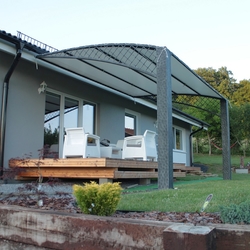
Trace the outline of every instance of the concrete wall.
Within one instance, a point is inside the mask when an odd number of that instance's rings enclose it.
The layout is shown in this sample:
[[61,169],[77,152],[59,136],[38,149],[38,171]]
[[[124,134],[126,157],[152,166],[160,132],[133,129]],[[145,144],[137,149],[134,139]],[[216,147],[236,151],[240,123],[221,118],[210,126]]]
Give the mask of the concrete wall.
[[45,250],[49,249],[72,250],[84,249],[93,250],[137,250],[141,249],[146,250],[222,250],[245,250],[249,249],[250,241],[250,226],[246,225],[213,224],[201,226],[190,224],[172,223],[131,219],[126,219],[110,217],[102,217],[79,214],[71,214],[30,209],[16,206],[0,206],[0,249],[34,249]]

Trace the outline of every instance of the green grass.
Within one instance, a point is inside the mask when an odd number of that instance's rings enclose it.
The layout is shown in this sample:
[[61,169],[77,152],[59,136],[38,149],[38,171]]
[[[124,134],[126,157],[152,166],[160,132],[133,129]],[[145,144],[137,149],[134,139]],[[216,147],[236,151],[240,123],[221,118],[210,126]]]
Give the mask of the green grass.
[[[213,170],[220,170],[220,168],[222,172],[222,155],[210,155],[210,156],[206,154],[194,154],[194,163],[201,163],[208,166],[211,166]],[[237,155],[235,156],[231,156],[231,166],[234,167],[239,167],[240,165],[241,156]],[[244,165],[246,166],[249,161],[250,163],[250,157],[244,157]]]
[[[157,185],[141,186],[135,187],[130,190],[131,192],[123,194],[117,209],[119,210],[140,211],[152,211],[175,212],[193,212],[200,211],[205,200],[209,194],[213,194],[213,198],[205,210],[207,212],[219,212],[221,206],[227,206],[231,204],[238,204],[247,200],[250,200],[250,174],[238,174],[232,173],[232,180],[222,180],[222,157],[220,156],[195,155],[195,162],[197,162],[208,166],[208,173],[216,173],[220,176],[209,178],[199,177],[193,178],[191,177],[180,179],[173,184],[175,189],[159,190],[157,189]],[[231,161],[238,166],[240,162],[240,156],[236,157],[232,157]],[[250,158],[245,160],[245,162],[250,161]]]
[[195,212],[200,210],[206,198],[209,194],[213,194],[213,198],[206,210],[208,212],[218,212],[221,205],[222,206],[226,206],[232,204],[237,204],[250,199],[250,179],[249,175],[239,174],[234,174],[234,180],[213,180],[204,182],[190,183],[176,186],[176,189],[162,190],[155,190],[148,192],[141,192],[124,194],[118,206],[118,210],[147,211],[159,211],[182,212]]

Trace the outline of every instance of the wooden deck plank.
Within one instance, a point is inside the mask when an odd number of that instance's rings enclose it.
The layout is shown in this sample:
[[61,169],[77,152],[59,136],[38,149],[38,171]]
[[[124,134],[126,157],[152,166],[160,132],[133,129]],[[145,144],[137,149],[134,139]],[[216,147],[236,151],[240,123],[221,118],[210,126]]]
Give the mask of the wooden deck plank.
[[116,179],[123,179],[136,178],[134,179],[139,178],[158,178],[158,173],[156,172],[150,172],[134,171],[115,171],[114,175]]
[[125,168],[148,168],[152,169],[152,168],[156,169],[158,168],[158,164],[157,162],[149,161],[131,160],[108,159],[107,158],[107,162],[108,166],[112,167]]
[[39,177],[39,175],[44,176],[42,177],[67,178],[87,178],[85,179],[94,178],[114,178],[114,174],[115,168],[82,168],[84,169],[78,168],[73,168],[75,167],[64,169],[65,168],[60,169],[51,167],[49,168],[41,168],[40,171],[39,171],[32,169],[27,168],[25,172],[22,172],[17,176],[22,177]]
[[178,164],[180,163],[174,163],[173,165],[173,169],[176,169],[185,171],[186,169],[186,168],[185,164],[180,164],[182,163]]
[[123,168],[157,168],[158,166],[157,162],[146,161],[126,160],[115,159],[105,158],[68,158],[66,159],[41,159],[43,160],[35,159],[20,160],[18,159],[11,159],[9,162],[9,166],[12,167],[17,167],[15,166],[22,167],[37,167],[39,163],[39,165],[45,167],[49,166],[54,167],[89,167],[107,167],[105,166],[111,167],[118,168],[116,167]]
[[199,167],[186,167],[187,168],[184,170],[189,171],[191,172],[192,171],[199,171],[197,172],[201,171],[201,168]]
[[[17,159],[12,159],[8,162],[10,167],[21,167],[27,171],[19,173],[19,178],[38,177],[39,173],[44,177],[71,178],[76,178],[95,179],[99,178],[118,179],[125,178],[158,178],[158,163],[150,161],[130,160],[117,159],[105,158],[69,158],[65,159],[29,159],[25,160]],[[173,177],[186,177],[186,168],[184,164],[174,164],[173,169]]]
[[186,177],[186,172],[173,172],[173,176],[174,178],[179,177]]
[[22,167],[38,167],[38,163],[40,167],[66,167],[64,168],[73,167],[106,167],[107,163],[105,158],[68,158],[66,159],[41,159],[43,160],[37,159],[29,159],[25,160],[11,159],[9,162],[9,166],[12,167],[17,167],[15,166]]
[[[149,172],[131,171],[115,171],[115,175],[114,173],[115,178],[120,179],[138,178],[158,178],[158,173],[156,172]],[[173,175],[173,177],[185,177],[186,175],[186,173],[184,172],[174,172]]]

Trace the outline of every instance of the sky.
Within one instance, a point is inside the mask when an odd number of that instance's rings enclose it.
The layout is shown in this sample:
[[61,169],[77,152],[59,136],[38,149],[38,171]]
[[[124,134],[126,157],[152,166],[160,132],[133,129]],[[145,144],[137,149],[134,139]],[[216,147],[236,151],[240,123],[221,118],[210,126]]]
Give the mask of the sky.
[[135,43],[165,46],[192,69],[212,67],[217,70],[221,67],[225,67],[233,73],[233,77],[238,82],[245,79],[250,80],[250,20],[249,16],[250,0],[124,0],[45,0],[41,1],[29,0],[0,0],[1,11],[0,20],[0,29],[15,35],[19,31],[57,49],[64,49],[94,44],[113,43]]

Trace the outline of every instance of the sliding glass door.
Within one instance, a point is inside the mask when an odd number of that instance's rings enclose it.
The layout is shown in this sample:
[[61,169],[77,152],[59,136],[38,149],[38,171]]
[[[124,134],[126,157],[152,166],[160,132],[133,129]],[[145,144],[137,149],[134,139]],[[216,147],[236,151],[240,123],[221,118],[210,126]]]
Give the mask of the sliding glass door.
[[61,157],[62,155],[64,137],[66,128],[80,127],[84,127],[85,131],[89,133],[95,133],[95,105],[80,99],[69,96],[63,93],[52,91],[47,91],[46,94],[45,106],[44,127],[44,156],[50,158]]

